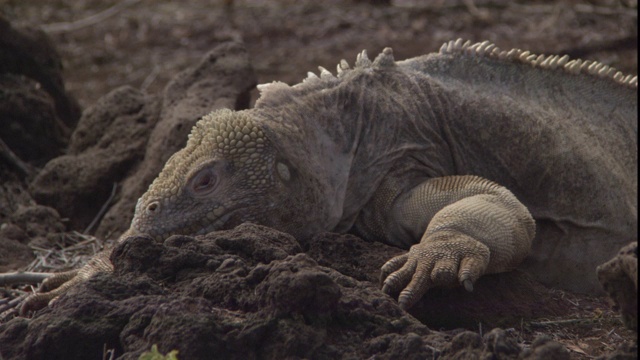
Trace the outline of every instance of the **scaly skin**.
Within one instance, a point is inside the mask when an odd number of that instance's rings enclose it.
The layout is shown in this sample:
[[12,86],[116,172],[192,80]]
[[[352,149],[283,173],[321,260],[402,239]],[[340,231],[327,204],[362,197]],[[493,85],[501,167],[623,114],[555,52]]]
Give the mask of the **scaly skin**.
[[[550,284],[588,291],[598,285],[592,270],[637,232],[637,189],[637,80],[595,62],[570,61],[562,56],[543,57],[518,50],[501,51],[487,42],[472,45],[458,41],[445,44],[438,53],[395,63],[389,47],[372,62],[362,52],[353,70],[342,60],[336,78],[323,68],[319,77],[312,74],[302,83],[291,87],[280,82],[258,87],[263,92],[254,109],[236,112],[225,110],[206,115],[193,129],[185,148],[172,156],[161,173],[138,202],[129,232],[118,241],[126,241],[128,235],[147,234],[160,241],[174,234],[195,235],[233,227],[247,221],[269,226],[306,239],[321,231],[354,232],[363,237],[410,249],[408,253],[390,260],[382,269],[383,291],[399,294],[400,307],[409,308],[431,287],[460,285],[471,290],[476,279],[485,273],[509,271],[530,254],[531,269]],[[61,291],[37,294],[26,300],[23,312],[39,307],[91,273],[109,270],[103,259],[87,265],[71,281],[62,275],[49,280],[51,284],[62,281]]]
[[[383,291],[392,294],[400,292],[399,303],[405,309],[410,307],[424,295],[430,287],[450,285],[460,283],[469,291],[473,291],[473,284],[482,274],[497,273],[512,270],[528,255],[535,232],[535,222],[526,208],[506,188],[476,176],[449,176],[427,180],[407,192],[402,193],[396,181],[388,179],[382,183],[373,199],[375,212],[365,212],[356,223],[356,229],[361,236],[371,239],[393,238],[400,242],[413,243],[415,238],[421,238],[420,243],[413,245],[408,253],[393,258],[382,267],[381,276]],[[381,218],[378,214],[388,214]]]

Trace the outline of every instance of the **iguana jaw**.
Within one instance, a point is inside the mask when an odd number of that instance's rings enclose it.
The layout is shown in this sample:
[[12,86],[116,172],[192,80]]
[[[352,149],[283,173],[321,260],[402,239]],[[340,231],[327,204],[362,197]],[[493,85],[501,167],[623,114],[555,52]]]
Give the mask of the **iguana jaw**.
[[203,216],[195,217],[193,221],[169,223],[165,223],[164,227],[158,226],[148,219],[142,219],[142,217],[134,217],[128,235],[143,234],[147,234],[160,242],[172,235],[203,235],[213,231],[228,229],[232,228],[243,222],[250,221],[249,219],[245,220],[241,213],[250,213],[250,210],[242,207],[234,210],[229,210],[223,209],[224,212],[219,216],[214,216],[214,211],[210,211]]

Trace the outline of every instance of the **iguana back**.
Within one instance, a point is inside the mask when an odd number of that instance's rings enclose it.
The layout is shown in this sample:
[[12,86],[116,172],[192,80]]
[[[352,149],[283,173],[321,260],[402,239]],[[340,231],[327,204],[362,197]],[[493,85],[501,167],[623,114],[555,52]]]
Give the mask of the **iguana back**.
[[[389,176],[396,178],[407,177],[403,172],[427,174],[431,177],[468,174],[478,175],[503,185],[525,204],[536,220],[537,232],[531,256],[524,264],[547,283],[574,290],[591,291],[599,288],[592,270],[637,235],[637,83],[636,78],[615,76],[615,72],[595,62],[567,63],[556,56],[544,64],[544,57],[513,51],[508,55],[487,43],[470,46],[457,41],[445,44],[440,52],[396,63],[397,71],[407,76],[413,99],[423,97],[424,105],[420,111],[405,119],[403,138],[399,146],[409,150],[403,153],[406,163],[394,165],[399,170]],[[433,144],[435,133],[439,136],[436,152],[420,144]]]

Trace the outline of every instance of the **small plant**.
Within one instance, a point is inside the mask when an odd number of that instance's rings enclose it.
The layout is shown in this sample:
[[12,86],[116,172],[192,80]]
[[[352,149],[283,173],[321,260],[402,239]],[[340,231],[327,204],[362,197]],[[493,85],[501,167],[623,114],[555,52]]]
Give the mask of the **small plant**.
[[173,350],[165,355],[162,354],[158,351],[157,344],[153,344],[150,351],[145,352],[139,356],[139,360],[178,360],[177,355],[179,350]]

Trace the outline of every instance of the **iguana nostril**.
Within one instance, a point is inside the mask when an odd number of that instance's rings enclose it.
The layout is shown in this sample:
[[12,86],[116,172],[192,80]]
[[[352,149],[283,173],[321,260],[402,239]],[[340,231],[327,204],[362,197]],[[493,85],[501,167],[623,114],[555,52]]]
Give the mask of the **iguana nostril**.
[[150,212],[155,212],[159,207],[159,203],[156,201],[155,201],[151,203],[147,206],[147,211]]

